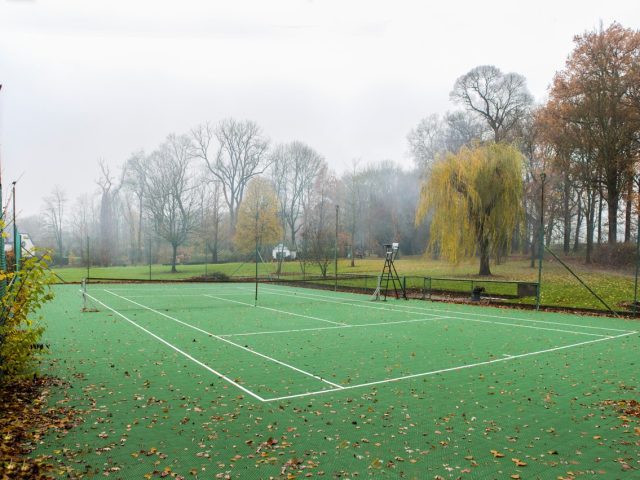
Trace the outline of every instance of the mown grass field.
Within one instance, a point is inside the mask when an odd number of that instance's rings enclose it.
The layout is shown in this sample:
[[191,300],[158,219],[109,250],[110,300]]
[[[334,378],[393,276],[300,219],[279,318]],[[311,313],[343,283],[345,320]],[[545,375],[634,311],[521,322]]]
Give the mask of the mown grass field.
[[[89,274],[93,278],[176,280],[202,276],[214,272],[220,272],[232,277],[251,277],[255,275],[255,265],[251,263],[227,263],[202,265],[179,265],[177,273],[170,273],[170,267],[165,265],[139,266],[109,267],[92,267]],[[553,260],[546,259],[543,265],[541,302],[542,306],[556,306],[569,308],[605,310],[604,306],[562,266]],[[570,266],[590,288],[596,292],[612,309],[622,312],[628,311],[634,297],[634,274],[633,270],[621,271],[585,266],[581,261],[570,261]],[[455,265],[422,257],[407,257],[396,260],[396,267],[400,276],[424,276],[442,278],[481,280],[477,275],[477,262],[471,261]],[[538,277],[537,266],[531,269],[529,259],[513,258],[499,265],[493,265],[491,280],[536,282]],[[338,274],[356,274],[379,275],[384,261],[379,258],[356,259],[355,266],[351,268],[349,260],[340,260],[338,264]],[[87,268],[59,268],[54,271],[66,282],[78,282],[87,276]],[[285,262],[282,266],[282,276],[302,277],[299,262]],[[277,263],[260,263],[259,276],[264,277],[275,274]],[[317,266],[307,264],[306,275],[318,275],[320,271]],[[534,304],[534,299],[525,298],[518,303]],[[333,275],[333,263],[328,274]],[[375,286],[369,281],[368,287]],[[413,283],[421,283],[415,278]]]

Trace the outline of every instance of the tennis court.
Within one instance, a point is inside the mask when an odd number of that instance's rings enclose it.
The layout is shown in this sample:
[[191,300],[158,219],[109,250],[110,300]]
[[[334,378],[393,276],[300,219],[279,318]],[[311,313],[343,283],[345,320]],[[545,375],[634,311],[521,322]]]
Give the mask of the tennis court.
[[[90,284],[86,296],[98,312],[80,314],[81,296],[77,287],[58,287],[58,299],[48,310],[53,370],[81,384],[83,394],[71,403],[95,404],[88,418],[109,418],[109,427],[90,421],[65,437],[42,448],[54,450],[82,444],[85,452],[72,457],[89,471],[125,478],[170,475],[243,478],[379,475],[414,478],[457,477],[481,478],[520,475],[524,478],[569,478],[590,470],[615,479],[627,468],[637,469],[638,431],[631,426],[621,427],[617,412],[603,410],[602,401],[637,397],[637,352],[640,344],[636,324],[630,321],[396,299],[372,303],[368,296],[262,284],[256,303],[254,285],[238,283],[190,284]],[[615,447],[603,440],[600,429],[605,427]],[[134,428],[143,418],[147,428]],[[148,412],[158,410],[154,423]],[[139,431],[134,442],[130,440],[133,430]]]

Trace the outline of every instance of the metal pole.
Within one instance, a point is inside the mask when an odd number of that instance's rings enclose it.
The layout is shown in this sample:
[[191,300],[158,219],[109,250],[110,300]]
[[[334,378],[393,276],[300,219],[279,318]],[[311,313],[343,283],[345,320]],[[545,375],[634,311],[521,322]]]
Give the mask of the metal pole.
[[151,236],[149,236],[148,245],[148,252],[149,272],[149,280],[152,280],[152,245]]
[[540,209],[539,242],[539,249],[538,282],[536,300],[536,310],[539,310],[540,305],[541,289],[542,264],[543,260],[544,250],[544,184],[546,176],[544,172],[540,174],[541,182],[541,194]]
[[335,276],[334,287],[334,291],[337,291],[338,273],[338,227],[339,209],[339,205],[336,205],[335,233],[334,254],[334,270]]
[[18,273],[19,267],[18,265],[21,246],[19,241],[16,220],[16,198],[15,194],[16,190],[16,181],[12,181],[12,189],[13,227],[13,233],[14,255],[14,272]]
[[633,313],[634,318],[637,314],[638,292],[638,278],[640,267],[640,225],[638,225],[637,233],[636,250],[636,264],[635,273],[634,290]]
[[[2,204],[3,206],[2,186],[1,171],[2,173],[1,162],[1,157],[0,160],[0,270],[3,274],[7,271],[4,243],[4,218]],[[0,282],[0,297],[4,297],[6,290],[6,280],[4,277]],[[2,84],[0,84],[0,91],[2,88]]]
[[258,220],[259,216],[258,209],[256,209],[255,237],[255,289],[254,306],[257,306],[258,294]]
[[90,238],[88,234],[86,238],[87,256],[87,279],[91,278],[90,277],[90,266],[91,262],[90,247]]

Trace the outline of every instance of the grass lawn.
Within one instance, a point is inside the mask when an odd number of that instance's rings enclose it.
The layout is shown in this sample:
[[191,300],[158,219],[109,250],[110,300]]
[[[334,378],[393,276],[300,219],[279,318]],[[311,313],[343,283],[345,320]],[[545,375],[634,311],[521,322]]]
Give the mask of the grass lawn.
[[[110,267],[91,267],[90,276],[94,278],[107,278],[173,280],[201,276],[206,273],[221,272],[232,277],[251,277],[255,275],[255,265],[251,263],[227,263],[223,264],[193,265],[178,265],[178,273],[171,273],[168,265],[140,266]],[[605,310],[604,306],[563,267],[555,261],[548,259],[543,264],[541,305]],[[634,294],[634,277],[632,271],[616,271],[586,266],[578,261],[571,261],[570,265],[586,283],[615,311],[625,311],[632,302]],[[396,268],[401,276],[423,276],[460,279],[464,278],[477,279],[478,262],[467,262],[456,265],[423,257],[405,257],[396,260]],[[529,259],[513,258],[504,263],[492,266],[493,280],[537,282],[538,274],[537,268],[530,268]],[[374,258],[356,260],[356,266],[351,268],[349,260],[339,260],[338,273],[345,273],[378,275],[382,269],[383,259]],[[57,268],[56,272],[65,282],[78,282],[88,274],[86,268]],[[301,276],[300,264],[296,262],[285,262],[283,266],[282,273]],[[276,263],[259,264],[259,275],[265,277],[276,272]],[[307,274],[318,275],[319,270],[317,266],[307,265]],[[534,304],[533,298],[520,300],[520,303]],[[333,275],[333,264],[330,264],[330,274]]]

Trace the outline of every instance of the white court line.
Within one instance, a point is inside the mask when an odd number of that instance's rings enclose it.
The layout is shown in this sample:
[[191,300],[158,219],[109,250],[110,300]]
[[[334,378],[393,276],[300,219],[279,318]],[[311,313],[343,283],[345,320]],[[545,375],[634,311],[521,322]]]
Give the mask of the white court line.
[[[470,321],[474,322],[510,326],[521,328],[525,328],[550,331],[580,335],[603,337],[613,338],[612,336],[592,333],[546,327],[541,327],[537,326],[486,320],[474,318],[459,317],[455,317],[447,317],[465,321]],[[368,308],[384,310],[402,313],[407,313],[407,311],[392,308],[367,305],[362,305],[334,300],[325,299],[321,300],[327,303],[333,303],[359,307],[360,308]],[[310,298],[303,295],[281,293],[267,290],[266,294],[301,298]],[[429,313],[423,309],[415,308],[415,309],[427,315],[438,315],[435,313]],[[448,310],[442,310],[442,312],[453,313],[462,313]],[[501,318],[499,317],[491,317],[494,318]],[[427,311],[433,311],[432,309]]]
[[296,313],[277,309],[240,301],[222,298],[213,295],[207,294],[201,294],[204,296],[211,298],[252,307],[255,307],[279,313],[283,313],[289,315],[320,321],[337,325],[341,325],[344,326],[349,324],[329,320],[311,316]]
[[504,357],[486,361],[420,373],[391,378],[383,380],[369,382],[361,384],[344,386],[340,390],[336,389],[327,389],[318,391],[264,399],[266,402],[270,402],[330,393],[334,392],[366,387],[405,380],[408,379],[434,375],[436,374],[462,370],[495,363],[500,362],[508,361],[520,358],[542,354],[580,346],[619,338],[631,335],[638,332],[630,332],[612,337],[608,337],[542,350]]
[[256,351],[238,344],[195,326],[187,323],[169,315],[120,295],[105,289],[104,291],[108,293],[145,309],[169,319],[219,340],[251,353],[288,368],[326,383],[338,389],[342,388],[341,386],[312,373],[306,371]]
[[[602,330],[616,332],[629,333],[633,330],[591,326],[549,321],[487,314],[472,312],[461,312],[443,309],[437,309],[425,307],[420,307],[398,304],[388,310],[399,311],[403,310],[392,310],[395,308],[414,310],[422,312],[435,311],[463,315],[470,315],[510,320],[514,320],[546,324],[559,325],[567,327],[574,327],[588,329]],[[295,292],[295,296],[312,297],[308,299],[324,299],[324,301],[329,301],[326,299],[335,299],[335,297],[310,293],[299,293],[300,289],[281,287],[279,288],[284,289],[289,292]],[[374,308],[385,309],[385,307],[374,307],[367,305],[371,300],[364,300],[353,298],[343,298],[346,302],[339,302],[353,305],[363,303],[362,308]],[[267,286],[262,289],[272,294],[286,295],[282,293],[278,293],[271,287]]]
[[214,374],[258,400],[265,402],[265,399],[231,379],[200,361],[162,338],[143,327],[116,310],[89,294],[85,292],[84,294],[90,298],[138,328],[156,339],[182,355]]
[[[128,295],[128,298],[154,298],[175,297],[202,297],[203,295],[202,293],[184,294],[168,294],[154,293],[152,294],[148,294]],[[216,295],[223,296],[233,296],[237,297],[239,293],[216,293]],[[118,292],[122,290],[118,290],[112,289],[113,292]]]
[[327,327],[321,327],[297,329],[281,330],[265,331],[241,333],[229,334],[220,334],[221,337],[248,336],[271,334],[304,332],[337,329],[354,328],[387,325],[433,321],[444,319],[449,319],[454,317],[441,316],[441,317],[426,318],[387,322],[382,322],[363,324],[350,324]]

